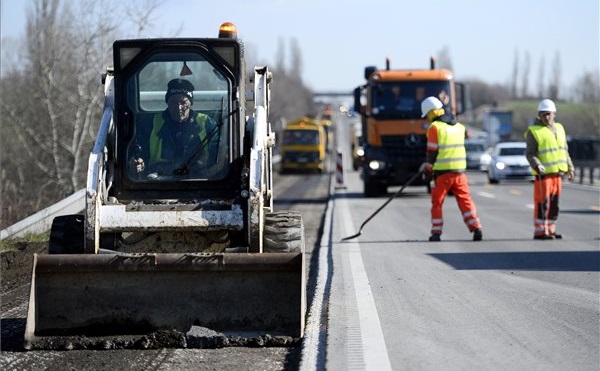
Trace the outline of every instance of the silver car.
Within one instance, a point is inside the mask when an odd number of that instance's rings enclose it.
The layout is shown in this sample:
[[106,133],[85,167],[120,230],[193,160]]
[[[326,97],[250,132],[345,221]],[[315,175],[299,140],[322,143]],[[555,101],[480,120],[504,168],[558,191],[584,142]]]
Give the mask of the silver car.
[[495,184],[502,180],[533,180],[534,178],[531,172],[531,168],[526,158],[525,152],[526,146],[526,142],[503,142],[497,144],[493,150],[488,170],[488,179],[490,184]]
[[465,146],[467,158],[466,157],[467,165],[467,169],[480,169],[481,165],[481,157],[485,152],[485,145],[483,141],[469,140],[465,140]]

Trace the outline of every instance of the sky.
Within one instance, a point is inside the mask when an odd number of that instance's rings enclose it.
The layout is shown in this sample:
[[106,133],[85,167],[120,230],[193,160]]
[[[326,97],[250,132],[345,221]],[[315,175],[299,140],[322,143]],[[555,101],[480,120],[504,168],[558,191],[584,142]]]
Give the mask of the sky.
[[[456,79],[478,79],[488,83],[510,83],[516,58],[523,67],[526,53],[530,58],[529,89],[534,90],[538,83],[541,64],[545,65],[545,85],[551,82],[551,72],[558,53],[560,64],[562,86],[569,90],[584,72],[598,71],[600,63],[599,0],[451,0],[301,0],[158,0],[158,7],[152,20],[154,27],[143,37],[216,37],[219,25],[227,20],[237,25],[239,37],[260,63],[272,64],[283,42],[288,56],[291,43],[296,42],[302,54],[302,77],[306,85],[317,92],[348,91],[363,83],[364,67],[374,65],[384,69],[386,56],[390,58],[392,68],[429,68],[429,58],[444,50],[448,51]],[[0,31],[4,45],[5,39],[22,37],[25,32],[26,10],[33,0],[1,0]],[[142,0],[109,0],[118,3],[142,3]]]

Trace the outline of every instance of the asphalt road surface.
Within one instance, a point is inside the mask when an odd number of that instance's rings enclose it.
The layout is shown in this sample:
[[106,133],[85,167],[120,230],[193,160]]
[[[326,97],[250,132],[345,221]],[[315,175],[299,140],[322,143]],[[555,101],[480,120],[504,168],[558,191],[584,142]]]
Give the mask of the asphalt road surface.
[[533,185],[528,182],[511,182],[490,186],[482,173],[469,173],[471,191],[483,224],[483,241],[475,243],[463,222],[454,197],[448,197],[444,205],[444,229],[441,242],[427,242],[430,231],[430,199],[424,187],[409,187],[368,223],[359,237],[348,241],[342,239],[355,233],[359,227],[397,188],[391,188],[387,197],[363,198],[359,172],[345,174],[345,189],[337,190],[334,203],[331,252],[334,272],[330,291],[327,336],[324,367],[329,369],[418,370],[456,370],[475,369],[500,370],[600,370],[600,271],[599,188],[568,184],[564,186],[557,229],[565,237],[561,240],[545,241],[533,240]]
[[[310,317],[303,346],[294,348],[251,348],[76,351],[22,351],[22,339],[31,270],[29,257],[33,251],[44,246],[22,246],[22,251],[2,256],[2,328],[0,368],[4,370],[112,370],[117,369],[140,370],[437,370],[600,370],[600,188],[568,184],[563,189],[558,229],[564,236],[563,240],[533,241],[532,183],[508,182],[490,186],[484,174],[469,173],[471,190],[483,224],[484,241],[474,242],[463,223],[454,198],[449,196],[444,207],[445,224],[441,242],[427,242],[430,226],[430,199],[424,187],[409,187],[367,224],[358,238],[346,242],[341,239],[357,232],[359,227],[397,188],[391,188],[387,196],[364,199],[359,172],[351,171],[349,156],[345,156],[343,184],[332,187],[329,175],[298,174],[275,177],[275,208],[301,210],[306,229]],[[344,138],[348,127],[346,119],[337,118],[338,138]],[[335,196],[328,200],[329,189],[334,189]]]

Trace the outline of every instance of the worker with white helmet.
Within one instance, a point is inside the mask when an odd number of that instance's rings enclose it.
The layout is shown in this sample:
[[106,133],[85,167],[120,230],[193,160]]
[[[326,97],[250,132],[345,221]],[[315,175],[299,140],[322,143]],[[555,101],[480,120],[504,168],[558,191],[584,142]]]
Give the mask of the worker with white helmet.
[[422,117],[426,117],[431,124],[427,132],[427,152],[426,156],[427,162],[422,165],[421,169],[428,176],[433,177],[433,183],[431,189],[432,204],[431,211],[431,217],[432,227],[429,241],[440,241],[444,222],[443,219],[442,208],[445,197],[449,192],[453,193],[456,199],[464,221],[469,231],[473,233],[473,240],[478,241],[482,240],[481,224],[477,214],[476,208],[471,196],[466,174],[466,153],[464,142],[466,131],[465,126],[457,122],[451,113],[446,113],[440,100],[432,96],[423,100],[421,104]]
[[562,187],[562,177],[565,173],[571,182],[574,177],[574,167],[568,152],[566,133],[562,124],[555,122],[556,110],[555,103],[549,99],[544,99],[538,103],[538,112],[535,122],[524,132],[527,144],[526,155],[535,177],[534,186],[534,239],[547,240],[563,238],[561,234],[556,233],[556,222],[559,210],[559,199]]

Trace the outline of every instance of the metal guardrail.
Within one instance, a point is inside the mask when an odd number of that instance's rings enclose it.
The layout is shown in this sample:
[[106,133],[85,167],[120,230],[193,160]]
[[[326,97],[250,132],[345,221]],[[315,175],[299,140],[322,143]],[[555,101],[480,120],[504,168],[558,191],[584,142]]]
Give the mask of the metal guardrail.
[[85,189],[81,189],[68,197],[30,216],[8,227],[0,232],[0,239],[23,237],[28,234],[32,234],[43,233],[49,231],[53,220],[55,216],[80,213],[85,209]]

